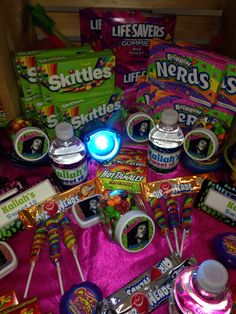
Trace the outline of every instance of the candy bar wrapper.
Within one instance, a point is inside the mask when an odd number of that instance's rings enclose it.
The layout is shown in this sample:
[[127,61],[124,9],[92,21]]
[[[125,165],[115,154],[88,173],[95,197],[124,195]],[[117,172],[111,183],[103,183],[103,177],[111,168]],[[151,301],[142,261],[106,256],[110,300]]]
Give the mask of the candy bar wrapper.
[[213,107],[216,102],[217,96],[222,83],[227,63],[219,58],[215,58],[204,55],[196,51],[191,51],[158,39],[153,39],[150,44],[150,55],[148,65],[147,77],[149,81],[163,89],[173,91],[180,95],[184,95],[195,102],[206,105],[210,108]]
[[[113,313],[131,313],[129,314],[147,313],[151,312],[169,299],[169,297],[172,291],[172,284],[177,275],[184,269],[191,266],[196,265],[197,263],[194,257],[190,257],[190,258],[167,270],[160,276],[150,281],[137,290],[130,291],[129,295],[124,298],[119,300],[115,299],[111,296],[103,300],[96,305],[96,313],[100,313],[104,314],[109,312],[109,309]],[[122,289],[117,292],[119,295],[119,291],[123,292]]]
[[99,177],[94,179],[90,180],[64,192],[58,194],[52,197],[26,209],[19,212],[19,217],[21,221],[26,229],[31,229],[40,222],[46,220],[48,216],[46,211],[44,209],[44,203],[48,200],[55,200],[58,204],[59,212],[63,212],[68,210],[71,206],[79,201],[87,198],[93,195],[97,194],[101,194],[104,190],[101,179]]
[[0,294],[0,312],[16,305],[20,303],[19,302],[18,298],[14,289],[12,289]]
[[161,199],[166,198],[173,197],[186,194],[198,193],[204,180],[207,179],[216,180],[214,173],[207,173],[205,174],[201,174],[190,176],[185,176],[172,179],[168,179],[146,183],[141,183],[141,192],[142,196],[145,201],[149,201],[153,199]]
[[210,180],[205,180],[202,185],[200,192],[198,193],[197,198],[195,203],[196,207],[202,210],[206,213],[225,223],[231,225],[229,226],[236,227],[236,188],[224,183],[216,183]]
[[149,54],[149,50],[148,48],[151,38],[161,38],[167,40],[173,40],[175,29],[176,19],[176,15],[149,15],[139,11],[125,11],[114,10],[110,11],[107,11],[102,22],[102,38],[107,48],[112,49],[119,63],[145,63]]
[[98,165],[97,170],[96,176],[100,178],[103,184],[104,188],[109,190],[118,189],[124,189],[136,193],[140,193],[140,182],[146,182],[148,172],[147,161],[147,156],[146,151],[139,151],[133,150],[126,148],[122,148],[118,155],[110,162],[109,166]]
[[42,314],[41,309],[40,311],[39,305],[37,301],[37,298],[34,298],[25,302],[10,308],[8,310],[4,311],[4,314],[9,314],[7,313],[14,314],[21,314],[25,313],[36,314]]

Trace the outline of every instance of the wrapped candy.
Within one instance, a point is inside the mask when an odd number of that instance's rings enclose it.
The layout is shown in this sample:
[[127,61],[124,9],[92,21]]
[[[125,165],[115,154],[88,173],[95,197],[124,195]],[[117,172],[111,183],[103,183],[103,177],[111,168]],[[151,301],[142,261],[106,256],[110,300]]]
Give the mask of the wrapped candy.
[[58,224],[57,224],[55,219],[51,218],[49,218],[46,222],[47,233],[48,233],[49,248],[51,260],[55,263],[57,270],[61,294],[62,295],[64,294],[64,290],[61,273],[60,262],[61,253],[60,242],[60,238],[58,230]]
[[36,230],[34,236],[32,245],[31,249],[30,260],[30,270],[28,276],[27,282],[24,294],[24,298],[27,298],[29,288],[33,272],[35,265],[39,257],[41,249],[45,242],[46,236],[46,229],[44,225],[40,225]]
[[180,256],[182,256],[184,243],[186,236],[190,231],[192,222],[192,216],[193,202],[193,198],[190,196],[186,196],[184,202],[181,219],[182,238],[181,241],[180,252]]
[[68,250],[72,252],[74,258],[76,263],[76,265],[80,274],[82,281],[85,281],[85,279],[79,262],[77,254],[77,243],[76,238],[72,229],[70,221],[68,217],[63,214],[58,215],[58,219],[60,226],[62,230],[63,240]]
[[179,254],[180,252],[178,240],[177,228],[179,227],[179,223],[178,210],[177,206],[174,200],[172,199],[168,199],[166,203],[167,207],[167,211],[169,224],[170,228],[173,230],[175,239],[176,249],[177,253]]

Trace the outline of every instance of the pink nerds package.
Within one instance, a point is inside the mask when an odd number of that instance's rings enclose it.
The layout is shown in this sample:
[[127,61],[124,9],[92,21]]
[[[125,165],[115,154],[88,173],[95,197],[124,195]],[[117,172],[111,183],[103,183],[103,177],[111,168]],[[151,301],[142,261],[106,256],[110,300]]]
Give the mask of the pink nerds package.
[[158,39],[153,39],[150,44],[150,52],[147,75],[148,81],[155,85],[156,85],[163,89],[172,91],[198,103],[208,106],[210,108],[214,106],[216,102],[218,93],[224,77],[226,66],[226,62],[218,57],[208,56],[198,51],[191,51]]
[[149,54],[149,43],[151,38],[160,38],[166,40],[173,40],[175,29],[176,19],[176,15],[146,15],[140,11],[125,11],[114,10],[106,12],[106,13],[102,22],[102,38],[106,46],[113,50],[116,55],[118,63],[125,62],[127,63],[146,62]]

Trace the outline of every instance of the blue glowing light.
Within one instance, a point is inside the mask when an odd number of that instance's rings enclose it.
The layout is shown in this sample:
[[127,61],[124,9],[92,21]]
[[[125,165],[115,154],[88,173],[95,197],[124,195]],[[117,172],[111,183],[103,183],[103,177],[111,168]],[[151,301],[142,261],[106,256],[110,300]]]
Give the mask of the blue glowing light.
[[121,137],[119,133],[113,130],[98,130],[91,134],[87,136],[86,135],[86,139],[85,143],[87,147],[89,153],[92,158],[101,163],[105,163],[108,162],[115,157],[118,152],[121,145]]

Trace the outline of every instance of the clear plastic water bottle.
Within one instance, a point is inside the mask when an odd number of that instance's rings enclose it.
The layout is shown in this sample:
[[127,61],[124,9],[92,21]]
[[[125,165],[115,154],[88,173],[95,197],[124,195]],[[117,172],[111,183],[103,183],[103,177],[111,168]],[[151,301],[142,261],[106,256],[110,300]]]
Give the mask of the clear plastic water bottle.
[[149,133],[148,159],[148,163],[150,168],[159,173],[166,173],[171,172],[177,168],[180,157],[181,152],[181,148],[184,140],[184,135],[181,129],[178,124],[178,114],[176,110],[170,109],[165,109],[162,113],[160,119],[160,123],[155,126]]
[[173,289],[169,304],[169,314],[181,314],[179,313],[188,314],[227,314],[231,313],[233,302],[232,293],[227,286],[228,276],[227,270],[222,264],[215,260],[207,260],[199,266],[191,267],[184,270],[178,275],[173,284]]
[[77,185],[86,180],[88,175],[87,154],[85,146],[82,141],[78,138],[74,136],[74,132],[73,127],[70,123],[62,122],[57,125],[55,129],[56,135],[56,139],[51,143],[49,151],[49,156],[51,159],[53,168],[55,173],[61,182],[65,187],[71,187]]

